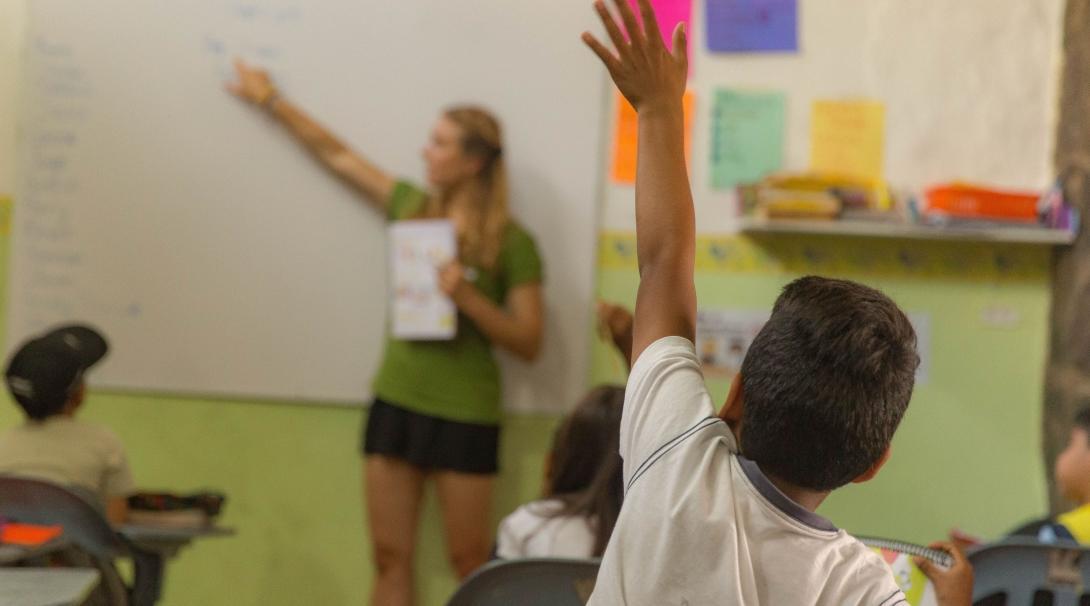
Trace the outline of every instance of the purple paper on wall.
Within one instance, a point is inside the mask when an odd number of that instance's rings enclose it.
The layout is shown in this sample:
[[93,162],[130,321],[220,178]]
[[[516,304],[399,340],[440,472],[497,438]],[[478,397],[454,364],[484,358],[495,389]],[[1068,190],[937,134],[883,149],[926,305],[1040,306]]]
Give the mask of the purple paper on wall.
[[797,0],[706,0],[706,39],[711,52],[793,52],[798,50],[798,11]]

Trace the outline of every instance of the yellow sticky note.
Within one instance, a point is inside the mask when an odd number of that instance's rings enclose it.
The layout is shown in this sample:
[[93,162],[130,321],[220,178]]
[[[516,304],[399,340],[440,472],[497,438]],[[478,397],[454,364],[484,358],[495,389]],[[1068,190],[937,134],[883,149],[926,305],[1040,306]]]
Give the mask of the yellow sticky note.
[[[638,116],[635,110],[619,92],[616,96],[616,122],[614,132],[612,178],[616,183],[629,184],[635,183],[637,159],[638,135]],[[694,95],[690,92],[686,92],[683,98],[684,130],[686,162],[689,160],[691,144],[691,122],[693,113]]]
[[878,102],[863,100],[823,100],[813,102],[811,121],[811,169],[817,172],[864,179],[881,180],[883,173],[884,123],[884,105]]

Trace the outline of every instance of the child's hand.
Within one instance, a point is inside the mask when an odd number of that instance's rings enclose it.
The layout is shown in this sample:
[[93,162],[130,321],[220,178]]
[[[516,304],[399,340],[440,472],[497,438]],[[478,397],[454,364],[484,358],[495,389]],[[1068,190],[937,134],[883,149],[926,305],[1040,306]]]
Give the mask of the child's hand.
[[240,59],[236,59],[234,66],[238,77],[237,82],[230,83],[226,86],[230,92],[241,99],[257,105],[265,105],[275,95],[276,91],[268,74],[265,70],[250,66]]
[[679,105],[684,92],[687,75],[686,33],[682,24],[678,24],[673,33],[673,52],[666,50],[656,18],[648,0],[638,0],[642,19],[641,29],[627,0],[614,0],[628,35],[628,41],[602,0],[596,0],[595,7],[617,52],[613,53],[588,32],[583,32],[582,39],[597,55],[605,65],[617,86],[629,102],[638,112],[651,107]]
[[620,347],[631,340],[634,319],[632,313],[625,307],[600,300],[597,305],[597,315],[599,335]]
[[931,544],[930,548],[943,550],[951,555],[953,562],[950,568],[946,569],[925,558],[914,558],[914,562],[934,585],[938,606],[970,606],[972,602],[973,584],[973,570],[960,547],[951,542],[938,542]]

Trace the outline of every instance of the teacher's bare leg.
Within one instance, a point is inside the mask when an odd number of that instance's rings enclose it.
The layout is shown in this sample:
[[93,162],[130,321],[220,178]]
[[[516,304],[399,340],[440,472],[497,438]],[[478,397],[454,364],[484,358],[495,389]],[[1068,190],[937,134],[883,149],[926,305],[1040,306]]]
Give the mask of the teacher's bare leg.
[[441,471],[434,474],[439,503],[441,508],[450,561],[459,578],[463,579],[487,561],[492,544],[491,511],[495,475],[472,474],[449,471]]
[[376,574],[371,600],[372,606],[411,606],[413,602],[413,562],[425,475],[422,470],[402,460],[380,455],[367,455],[364,465],[364,480],[366,503],[372,540]]

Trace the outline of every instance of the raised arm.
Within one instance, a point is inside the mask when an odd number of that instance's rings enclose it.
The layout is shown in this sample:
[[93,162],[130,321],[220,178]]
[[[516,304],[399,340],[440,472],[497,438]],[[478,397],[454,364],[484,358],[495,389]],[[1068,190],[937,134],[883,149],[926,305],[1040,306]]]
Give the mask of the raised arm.
[[350,148],[323,126],[280,94],[265,71],[248,65],[237,59],[235,66],[238,78],[237,82],[228,84],[228,90],[241,99],[266,110],[287,128],[324,165],[337,176],[361,192],[370,203],[380,210],[384,211],[396,181],[388,174]]
[[638,0],[643,24],[639,25],[627,0],[613,0],[628,35],[628,40],[602,0],[597,0],[594,5],[617,52],[610,50],[589,33],[583,33],[583,40],[603,62],[617,86],[638,113],[639,123],[636,194],[637,252],[640,275],[634,322],[632,356],[633,361],[653,342],[665,336],[680,336],[693,340],[695,336],[696,300],[693,278],[695,253],[695,218],[684,153],[683,97],[687,73],[686,32],[680,23],[673,32],[673,52],[665,47],[649,0]]

